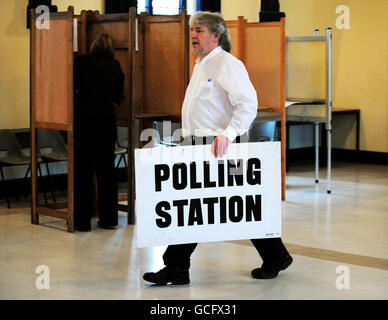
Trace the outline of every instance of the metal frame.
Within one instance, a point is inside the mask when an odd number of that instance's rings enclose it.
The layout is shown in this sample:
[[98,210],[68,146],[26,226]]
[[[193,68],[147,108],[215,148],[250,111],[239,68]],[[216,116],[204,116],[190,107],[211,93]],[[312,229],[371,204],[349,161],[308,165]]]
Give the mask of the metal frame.
[[[287,115],[287,120],[306,122],[313,122],[315,127],[315,182],[319,183],[319,124],[325,122],[327,138],[327,193],[331,194],[331,153],[332,131],[332,29],[327,27],[325,36],[319,36],[319,30],[314,30],[314,36],[294,37],[286,37],[286,42],[315,42],[317,41],[326,43],[326,100],[318,99],[313,99],[313,100],[290,98],[285,100],[301,102],[303,103],[297,103],[303,105],[303,107],[313,108],[318,106],[315,104],[325,104],[326,108],[326,117],[324,118],[313,115],[309,116],[308,112],[298,115],[297,113],[289,117]],[[286,94],[287,92],[287,84],[286,86]]]

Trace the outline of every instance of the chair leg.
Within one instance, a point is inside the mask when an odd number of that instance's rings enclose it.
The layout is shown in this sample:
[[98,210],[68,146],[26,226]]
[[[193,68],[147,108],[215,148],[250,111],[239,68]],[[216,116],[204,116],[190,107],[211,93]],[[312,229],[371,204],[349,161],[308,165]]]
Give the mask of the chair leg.
[[46,166],[46,168],[47,172],[50,185],[51,195],[52,193],[53,202],[56,203],[56,200],[54,192],[52,186],[52,177],[50,173],[48,162],[45,162]]
[[121,162],[122,159],[126,168],[127,167],[127,163],[125,158],[125,154],[121,154],[118,162],[116,166],[116,168],[119,168],[119,166]]
[[[115,167],[117,169],[118,169],[121,162],[121,154],[119,157],[119,160]],[[115,159],[116,161],[116,157],[115,155]]]
[[121,155],[123,156],[123,160],[124,160],[125,167],[127,167],[127,162],[125,156],[125,154]]
[[29,166],[24,177],[24,179],[26,179],[31,169],[31,165],[29,165]]
[[[8,209],[10,209],[11,208],[9,199],[7,189],[5,186],[4,189],[6,191],[4,191],[7,203]],[[4,175],[2,167],[0,167],[0,170],[2,181],[5,182]]]
[[[25,175],[24,178],[24,180],[26,180],[31,169],[31,165],[29,165]],[[27,191],[25,194],[25,199],[29,198],[28,197],[28,193],[29,195],[28,188]]]
[[[44,183],[42,184],[44,185],[42,189],[43,189],[44,198],[46,206],[48,204],[47,200],[46,191],[45,193],[46,189]],[[43,178],[42,172],[41,169],[39,162],[38,165],[38,170],[41,178]]]

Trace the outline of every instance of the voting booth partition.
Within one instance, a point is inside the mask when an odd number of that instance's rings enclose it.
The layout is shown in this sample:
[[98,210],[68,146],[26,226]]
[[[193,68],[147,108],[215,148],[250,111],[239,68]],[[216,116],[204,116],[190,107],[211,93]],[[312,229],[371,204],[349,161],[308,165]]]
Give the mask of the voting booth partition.
[[[31,59],[30,63],[31,73],[31,142],[32,164],[32,223],[39,224],[39,215],[47,215],[67,220],[67,231],[74,232],[73,218],[74,202],[74,150],[73,145],[74,141],[73,122],[74,99],[73,86],[73,67],[75,55],[87,53],[92,40],[97,32],[109,30],[115,41],[115,52],[126,76],[125,89],[126,93],[126,99],[117,111],[118,122],[128,124],[128,119],[131,99],[130,90],[130,56],[128,58],[128,43],[130,39],[128,30],[128,13],[125,18],[125,24],[120,23],[123,17],[119,15],[114,19],[115,25],[108,19],[106,26],[91,17],[98,16],[98,12],[85,11],[79,16],[75,16],[73,7],[69,7],[68,12],[51,13],[49,17],[49,28],[40,28],[36,22],[38,17],[32,9],[31,14]],[[67,203],[55,203],[48,206],[42,206],[38,204],[37,191],[37,158],[40,150],[37,150],[37,131],[41,128],[66,131],[67,135],[68,168]]]
[[[73,192],[74,171],[73,162],[73,48],[73,8],[69,8],[68,12],[55,13],[51,14],[49,29],[39,29],[36,25],[36,16],[33,10],[31,12],[32,16],[31,33],[31,45],[30,78],[31,88],[30,92],[31,108],[30,112],[31,124],[31,162],[32,192],[32,223],[38,224],[40,214],[61,218],[67,220],[67,230],[73,233],[73,209],[74,205]],[[68,151],[68,192],[67,204],[63,205],[57,204],[53,207],[46,207],[38,205],[37,188],[37,146],[37,132],[39,128],[67,131]]]
[[258,117],[260,117],[260,111],[264,111],[279,114],[281,125],[281,166],[282,188],[282,200],[285,200],[285,163],[286,141],[286,121],[285,98],[285,18],[281,18],[280,22],[249,22],[240,16],[237,21],[226,21],[231,36],[233,47],[231,53],[243,62],[246,67],[251,81],[258,95]]
[[[74,57],[78,54],[86,54],[94,38],[101,33],[107,33],[113,38],[116,58],[120,63],[125,76],[124,91],[125,99],[116,111],[117,125],[128,128],[128,191],[126,196],[119,196],[119,200],[127,200],[128,223],[133,223],[135,189],[134,191],[134,170],[133,153],[135,142],[135,118],[140,120],[140,129],[151,127],[154,120],[161,119],[180,119],[180,110],[188,80],[187,55],[188,42],[187,31],[187,17],[185,11],[179,16],[150,16],[146,12],[137,17],[135,8],[130,8],[129,13],[101,15],[97,12],[83,10],[80,15],[74,15],[73,7],[69,7],[68,12],[50,13],[50,28],[41,30],[36,23],[37,15],[32,10],[31,49],[31,140],[33,162],[32,183],[32,222],[38,224],[40,214],[66,219],[68,231],[73,232],[73,183],[74,179],[73,156],[73,67]],[[37,204],[37,143],[36,131],[39,127],[67,131],[68,139],[68,203],[56,204],[44,207]]]
[[[285,200],[286,144],[286,120],[285,97],[285,18],[281,18],[280,21],[268,22],[250,22],[242,16],[239,16],[237,20],[227,20],[226,23],[230,34],[232,45],[231,54],[243,62],[248,72],[251,81],[258,95],[258,117],[261,117],[261,112],[276,114],[276,118],[280,119],[281,127],[281,159],[282,193],[282,200]],[[190,51],[189,65],[191,76],[195,63],[196,56]]]
[[[134,20],[134,56],[132,73],[133,81],[133,87],[132,91],[133,99],[131,111],[132,115],[130,123],[132,146],[129,150],[130,164],[130,174],[128,194],[128,213],[132,223],[134,222],[135,200],[136,195],[135,190],[134,152],[135,148],[135,120],[139,121],[139,131],[149,128],[154,128],[154,121],[169,120],[179,122],[182,105],[188,81],[188,42],[187,31],[188,17],[183,9],[181,16],[152,16],[147,13],[143,13]],[[155,142],[154,132],[149,136],[141,137],[140,146],[144,145],[146,139],[151,138],[151,143]]]
[[[117,125],[128,128],[128,194],[119,196],[118,201],[128,201],[124,207],[128,214],[128,224],[134,223],[135,183],[134,161],[135,139],[135,121],[140,121],[140,132],[147,128],[152,128],[155,120],[170,120],[180,122],[181,108],[189,79],[195,60],[189,46],[190,38],[188,24],[189,18],[184,10],[177,16],[155,16],[144,13],[137,15],[135,8],[130,8],[129,13],[111,14],[101,14],[97,12],[83,10],[80,15],[74,15],[74,9],[70,6],[67,12],[50,13],[49,29],[39,29],[36,23],[37,15],[31,10],[31,129],[32,175],[32,222],[38,224],[40,214],[66,219],[68,231],[73,232],[73,172],[73,63],[75,55],[88,53],[89,48],[95,36],[102,32],[107,33],[113,38],[116,58],[120,63],[125,76],[124,93],[125,99],[116,111]],[[259,98],[259,109],[264,108],[281,114],[282,128],[282,199],[285,199],[285,124],[284,101],[284,18],[280,22],[248,23],[242,16],[236,21],[226,21],[232,36],[233,48],[231,52],[244,62]],[[37,191],[37,135],[35,131],[39,128],[67,131],[68,169],[68,198],[65,204],[55,204],[45,207],[38,204]],[[152,141],[154,136],[145,136]]]
[[[77,21],[77,32],[78,38],[75,42],[79,44],[79,50],[78,54],[87,54],[93,41],[100,33],[105,33],[111,36],[113,40],[115,52],[115,57],[120,63],[123,72],[125,76],[124,85],[124,100],[116,110],[116,114],[117,126],[128,128],[128,134],[127,138],[129,151],[133,147],[134,139],[134,131],[131,124],[134,122],[134,107],[137,96],[135,88],[136,78],[136,60],[134,47],[135,39],[135,10],[131,9],[129,13],[125,13],[101,15],[96,11],[87,11],[83,10],[80,15],[76,17]],[[128,152],[128,179],[130,182],[131,176],[131,154]],[[127,206],[119,209],[127,210],[128,215],[128,223],[132,223],[132,217]],[[118,201],[127,201],[127,195],[119,195]],[[127,193],[132,193],[132,184],[128,183],[128,188]]]

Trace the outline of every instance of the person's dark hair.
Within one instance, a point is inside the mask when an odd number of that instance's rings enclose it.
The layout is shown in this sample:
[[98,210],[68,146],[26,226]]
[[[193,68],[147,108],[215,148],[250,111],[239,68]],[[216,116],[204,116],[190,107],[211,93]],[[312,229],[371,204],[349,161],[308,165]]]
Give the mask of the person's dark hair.
[[90,54],[95,55],[93,56],[103,57],[107,58],[114,59],[114,49],[113,40],[108,34],[102,33],[97,36],[93,41],[90,47]]
[[191,28],[194,22],[199,24],[206,25],[212,34],[216,33],[219,34],[219,44],[225,51],[230,52],[232,48],[232,44],[230,40],[230,36],[224,19],[220,13],[216,13],[205,11],[199,11],[193,15],[190,19],[189,25]]

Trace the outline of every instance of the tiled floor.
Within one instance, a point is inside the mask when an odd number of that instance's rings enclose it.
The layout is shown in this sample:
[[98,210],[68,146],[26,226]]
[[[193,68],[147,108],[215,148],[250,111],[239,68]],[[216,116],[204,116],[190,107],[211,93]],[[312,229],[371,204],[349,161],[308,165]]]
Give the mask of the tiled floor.
[[[136,249],[134,227],[126,224],[126,214],[120,214],[120,227],[116,230],[104,230],[95,228],[89,233],[66,233],[64,221],[49,217],[41,217],[41,225],[31,225],[28,202],[16,204],[15,209],[6,209],[4,198],[0,200],[0,299],[188,299],[256,299],[388,299],[388,166],[334,163],[332,175],[332,194],[326,194],[325,171],[320,172],[322,178],[319,184],[314,184],[314,172],[310,166],[293,167],[287,174],[286,201],[282,201],[283,215],[283,239],[294,258],[294,263],[274,280],[255,280],[250,277],[250,270],[261,265],[261,260],[252,246],[246,241],[221,242],[200,244],[192,257],[191,285],[162,287],[149,285],[142,280],[142,273],[163,267],[161,256],[165,247]],[[42,264],[49,268],[50,289],[38,289],[36,268]],[[348,282],[343,279],[348,275]]]

